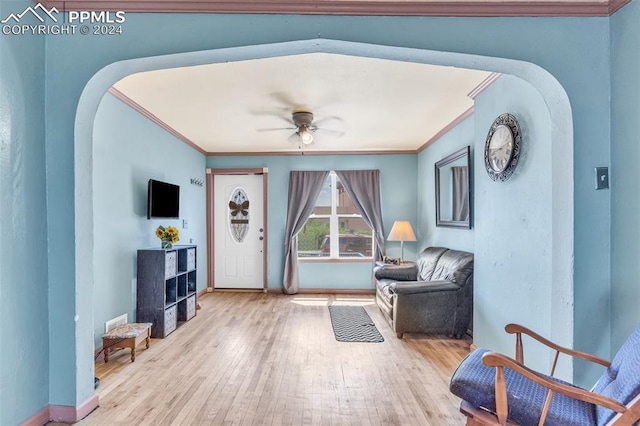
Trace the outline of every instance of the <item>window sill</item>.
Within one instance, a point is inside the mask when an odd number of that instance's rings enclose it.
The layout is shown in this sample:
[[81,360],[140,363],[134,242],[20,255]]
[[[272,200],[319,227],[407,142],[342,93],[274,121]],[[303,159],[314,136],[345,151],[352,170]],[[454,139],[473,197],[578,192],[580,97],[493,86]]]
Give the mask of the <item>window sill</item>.
[[357,257],[359,258],[298,258],[298,263],[368,263],[372,264],[373,260],[372,258],[363,258]]

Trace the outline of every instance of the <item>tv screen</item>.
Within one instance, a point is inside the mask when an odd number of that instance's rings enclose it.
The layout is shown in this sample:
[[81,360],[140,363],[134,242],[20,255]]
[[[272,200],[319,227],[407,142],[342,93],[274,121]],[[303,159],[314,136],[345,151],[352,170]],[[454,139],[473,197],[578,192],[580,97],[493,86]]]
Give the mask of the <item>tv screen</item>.
[[148,181],[148,196],[147,215],[148,219],[155,218],[179,218],[180,186],[151,179]]

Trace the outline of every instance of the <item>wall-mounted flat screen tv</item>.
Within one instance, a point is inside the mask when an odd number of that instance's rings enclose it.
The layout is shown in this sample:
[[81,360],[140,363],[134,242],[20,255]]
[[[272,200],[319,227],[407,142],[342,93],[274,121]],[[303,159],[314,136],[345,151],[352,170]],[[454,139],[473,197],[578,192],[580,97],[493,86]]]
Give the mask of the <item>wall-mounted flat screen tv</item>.
[[179,218],[180,186],[152,179],[150,179],[148,183],[148,193],[147,216],[148,219],[155,218]]

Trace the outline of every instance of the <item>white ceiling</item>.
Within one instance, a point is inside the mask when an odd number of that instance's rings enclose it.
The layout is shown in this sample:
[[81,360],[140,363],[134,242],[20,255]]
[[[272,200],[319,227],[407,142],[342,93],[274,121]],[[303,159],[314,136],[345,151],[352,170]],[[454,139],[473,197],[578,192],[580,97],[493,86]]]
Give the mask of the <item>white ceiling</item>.
[[489,76],[490,72],[323,53],[309,54],[161,70],[131,75],[115,84],[114,88],[208,153],[298,152],[299,148],[287,140],[294,131],[285,129],[292,126],[291,115],[293,111],[311,111],[319,129],[314,135],[316,141],[304,151],[363,151],[416,150],[474,104],[468,94]]

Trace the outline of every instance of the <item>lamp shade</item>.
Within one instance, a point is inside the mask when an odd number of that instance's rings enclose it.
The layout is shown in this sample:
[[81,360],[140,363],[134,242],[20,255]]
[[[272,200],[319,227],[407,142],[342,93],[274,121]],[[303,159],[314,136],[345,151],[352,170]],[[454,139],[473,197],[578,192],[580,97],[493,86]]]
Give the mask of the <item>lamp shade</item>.
[[416,237],[409,221],[395,221],[389,234],[387,238],[388,241],[416,241]]

